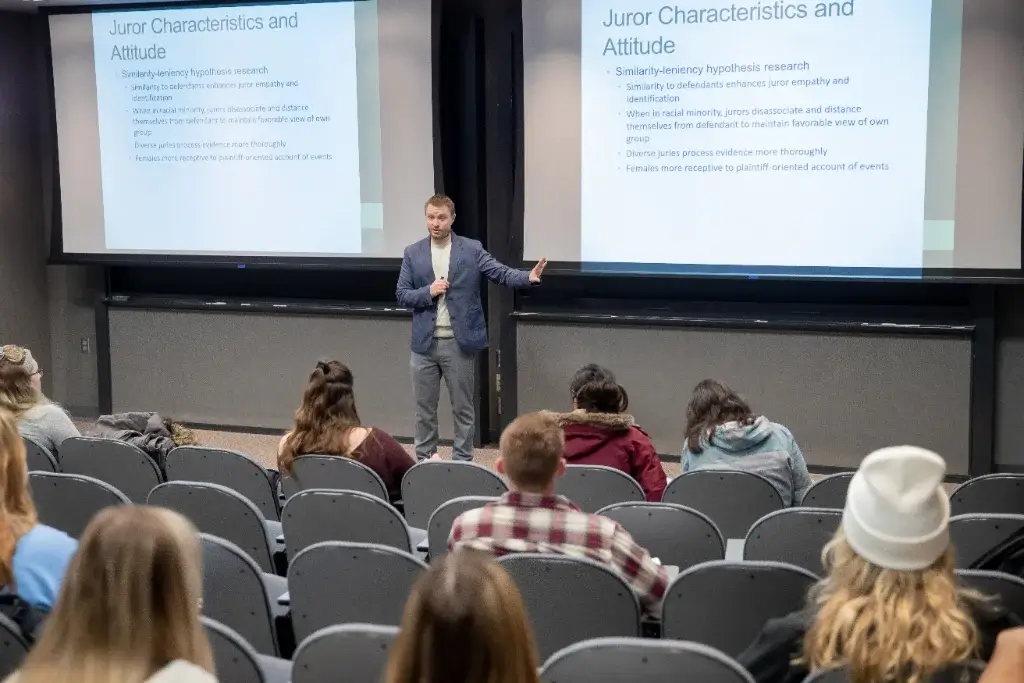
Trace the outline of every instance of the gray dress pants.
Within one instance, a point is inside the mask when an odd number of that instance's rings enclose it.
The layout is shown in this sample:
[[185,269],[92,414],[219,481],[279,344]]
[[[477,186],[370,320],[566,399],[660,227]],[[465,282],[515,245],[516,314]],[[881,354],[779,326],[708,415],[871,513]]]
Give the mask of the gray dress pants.
[[472,460],[474,447],[475,407],[474,402],[475,388],[476,354],[461,350],[454,338],[435,338],[426,354],[412,352],[410,361],[413,387],[416,404],[415,452],[418,459],[428,458],[437,452],[439,438],[437,413],[441,379],[445,381],[451,402],[454,421],[454,437],[453,460]]

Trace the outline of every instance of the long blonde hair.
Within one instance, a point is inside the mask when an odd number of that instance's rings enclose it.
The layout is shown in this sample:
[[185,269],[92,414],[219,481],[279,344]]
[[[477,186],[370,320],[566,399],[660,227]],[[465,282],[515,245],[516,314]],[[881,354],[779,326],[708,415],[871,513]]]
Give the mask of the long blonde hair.
[[20,538],[37,524],[37,512],[28,490],[28,478],[25,447],[13,417],[9,412],[0,408],[0,493],[2,497],[0,501],[0,586],[10,586],[13,582],[13,558],[16,546]]
[[30,652],[20,672],[19,683],[141,683],[174,660],[186,660],[212,673],[214,669],[210,646],[199,618],[202,583],[201,550],[197,531],[183,516],[164,508],[125,506],[106,509],[97,514],[86,528],[66,576],[60,595],[39,642]]
[[508,574],[494,561],[474,551],[460,550],[434,563],[416,585],[407,603],[400,631],[387,668],[385,683],[538,683],[538,656],[521,596]]
[[0,346],[0,407],[12,413],[17,420],[26,412],[35,406],[48,404],[49,400],[33,386],[32,376],[39,371],[38,365],[29,350],[15,345]]
[[951,664],[976,658],[979,647],[979,632],[970,611],[971,604],[986,601],[980,593],[958,587],[954,569],[954,554],[951,547],[929,568],[916,571],[897,571],[872,564],[855,553],[840,530],[825,548],[822,556],[828,576],[812,589],[809,602],[816,615],[805,637],[802,655],[797,661],[813,670],[843,666],[849,670],[853,683],[879,683],[885,681],[925,682],[940,670]]

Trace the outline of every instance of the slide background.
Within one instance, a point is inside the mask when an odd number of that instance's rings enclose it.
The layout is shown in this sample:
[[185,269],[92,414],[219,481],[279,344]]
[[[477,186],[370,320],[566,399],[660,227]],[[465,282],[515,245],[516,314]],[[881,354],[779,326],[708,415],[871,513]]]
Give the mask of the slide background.
[[[925,212],[930,237],[934,226],[949,239],[944,242],[927,238],[925,244],[942,247],[925,252],[925,267],[969,269],[1019,269],[1021,262],[1021,190],[1024,125],[1024,96],[1019,85],[1024,79],[1024,66],[1018,48],[1024,37],[1024,26],[1010,20],[1020,16],[1013,0],[965,1],[962,27],[933,21],[932,43],[945,46],[940,58],[933,58],[931,82],[941,82],[956,62],[961,61],[959,92],[948,86],[930,89],[929,98],[937,104],[930,111],[928,169],[948,169],[930,178]],[[550,3],[539,0],[523,0],[525,157],[524,161],[525,205],[524,262],[543,256],[567,264],[580,262],[581,67],[580,0]],[[955,0],[935,0],[936,10],[947,14]],[[949,159],[956,159],[957,167],[974,171],[953,176]],[[955,216],[956,232],[948,229],[949,216]],[[704,30],[698,26],[688,26],[678,32]],[[722,273],[722,268],[708,268],[698,272]],[[627,223],[621,230],[628,240],[630,227]],[[587,264],[587,269],[601,270],[601,264]],[[949,253],[948,240],[952,238],[955,256]],[[754,269],[736,268],[728,272],[749,272]],[[655,268],[662,272],[672,272],[671,268]]]
[[[423,235],[422,205],[435,186],[435,162],[432,84],[431,6],[417,0],[370,0],[353,3],[357,14],[358,96],[360,124],[360,190],[362,201],[362,252],[353,257],[399,257],[407,244]],[[59,219],[55,257],[99,262],[146,261],[149,254],[164,258],[176,255],[216,261],[205,257],[228,256],[235,260],[296,258],[307,261],[333,255],[306,253],[227,252],[110,250],[104,247],[99,161],[99,134],[91,37],[91,15],[88,11],[62,10],[49,16],[49,24],[60,181]],[[232,5],[233,9],[244,10],[245,5]]]

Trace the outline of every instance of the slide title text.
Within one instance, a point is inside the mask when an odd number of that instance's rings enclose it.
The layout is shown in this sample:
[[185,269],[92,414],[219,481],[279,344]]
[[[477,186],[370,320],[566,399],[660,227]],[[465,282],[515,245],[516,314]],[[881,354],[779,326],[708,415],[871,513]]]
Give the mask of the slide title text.
[[[109,29],[109,35],[128,38],[145,39],[149,36],[162,36],[171,35],[261,31],[265,29],[274,30],[295,29],[299,28],[298,12],[289,15],[273,16],[268,18],[241,13],[233,15],[209,16],[196,19],[170,19],[160,15],[147,21],[129,21],[113,18]],[[128,61],[161,60],[167,57],[166,47],[155,42],[147,44],[125,43],[113,46],[111,52],[111,61]]]

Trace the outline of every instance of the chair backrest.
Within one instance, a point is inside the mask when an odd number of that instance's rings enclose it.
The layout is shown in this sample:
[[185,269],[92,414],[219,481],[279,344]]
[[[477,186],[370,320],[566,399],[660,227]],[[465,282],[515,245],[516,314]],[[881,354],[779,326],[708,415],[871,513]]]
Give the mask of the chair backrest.
[[597,514],[610,518],[622,525],[640,546],[645,548],[664,565],[676,566],[681,570],[700,563],[725,558],[725,541],[714,523],[705,515],[691,508],[670,503],[645,503],[618,503],[599,510]]
[[544,659],[566,646],[586,639],[609,636],[639,636],[641,611],[638,599],[628,584],[610,568],[588,559],[553,554],[514,554],[502,557],[498,561],[514,580],[522,596],[534,633],[540,657]]
[[79,538],[93,516],[99,511],[108,507],[131,504],[129,498],[108,483],[84,475],[34,471],[29,473],[29,483],[33,500],[36,506],[40,522],[62,531],[75,538]]
[[203,553],[203,614],[235,630],[259,652],[269,655],[277,654],[278,650],[274,617],[269,602],[279,596],[268,596],[261,569],[240,547],[226,540],[204,533],[201,537]]
[[239,634],[229,627],[207,617],[200,617],[211,646],[218,683],[268,683],[259,662],[259,657],[253,647]]
[[715,524],[726,539],[743,539],[754,522],[770,512],[784,508],[781,495],[772,483],[761,475],[746,471],[709,469],[687,472],[672,480],[668,485],[663,495],[663,501],[687,506],[706,514]]
[[495,502],[496,498],[476,496],[462,496],[448,501],[439,506],[430,517],[427,526],[428,550],[431,562],[449,553],[447,543],[455,519],[464,512],[482,507],[488,503]]
[[26,452],[27,467],[29,471],[57,472],[61,470],[55,457],[48,449],[27,437],[22,437]]
[[387,502],[378,497],[357,491],[317,489],[307,489],[297,493],[287,500],[282,513],[282,523],[289,557],[293,557],[305,548],[324,541],[333,541],[380,544],[411,552],[409,528],[399,512]]
[[583,511],[593,513],[600,509],[616,503],[625,502],[644,502],[646,498],[639,484],[626,473],[611,467],[594,465],[568,465],[563,475],[556,480],[556,492],[567,498]]
[[159,485],[152,490],[148,499],[148,504],[173,509],[190,519],[200,531],[228,540],[240,548],[255,561],[263,572],[274,573],[271,545],[264,516],[252,502],[228,487],[210,483],[175,481]]
[[91,437],[72,437],[61,443],[60,454],[62,468],[65,473],[80,474],[107,482],[122,492],[133,502],[141,504],[146,502],[149,492],[163,480],[157,465],[144,451],[133,445],[120,440]]
[[950,539],[955,550],[957,568],[968,568],[978,559],[1024,527],[1024,515],[978,513],[958,515],[950,519],[949,528]]
[[822,549],[833,537],[841,522],[842,510],[821,508],[795,507],[775,511],[764,516],[753,525],[746,536],[743,552],[743,560],[759,560],[783,562],[807,569],[817,575],[824,575],[824,568],[821,561]]
[[165,467],[168,481],[195,481],[219,484],[233,489],[256,505],[267,520],[279,520],[279,509],[276,492],[271,479],[266,470],[252,459],[240,452],[224,449],[195,446],[183,446],[172,449],[167,457]]
[[304,455],[294,459],[292,473],[288,475],[282,472],[282,491],[287,499],[299,491],[313,489],[325,489],[358,491],[389,501],[388,490],[379,475],[361,462],[348,457],[327,455]]
[[496,497],[508,492],[508,486],[494,471],[475,463],[434,460],[428,460],[413,466],[403,476],[401,487],[405,517],[410,526],[422,529],[427,528],[431,515],[444,503],[457,497],[468,496]]
[[[931,683],[977,683],[985,667],[985,662],[969,661],[952,665],[938,672],[930,679]],[[852,679],[849,672],[846,668],[837,668],[835,669],[827,669],[818,671],[804,679],[804,683],[851,683]]]
[[609,637],[593,639],[573,644],[552,655],[543,665],[540,676],[543,683],[592,683],[596,681],[636,681],[644,683],[678,683],[683,671],[685,679],[707,683],[753,683],[753,678],[739,663],[713,648],[697,643],[666,640]]
[[733,658],[751,644],[769,619],[784,616],[802,608],[806,603],[808,589],[817,581],[817,577],[805,569],[777,562],[748,562],[716,561],[695,566],[681,572],[670,585],[663,602],[662,633],[663,638],[700,642],[717,648]]
[[363,683],[375,683],[381,680],[385,671],[390,651],[399,630],[396,626],[385,626],[369,624],[343,624],[326,627],[318,630],[301,642],[294,655],[292,683],[320,683],[337,679],[339,672],[344,672],[344,680]]
[[967,514],[1024,514],[1024,474],[1004,473],[995,473],[976,477],[968,480],[956,488],[950,496],[951,516]]
[[358,543],[324,542],[307,547],[294,556],[288,571],[288,580],[292,620],[296,641],[302,641],[320,628],[341,623],[369,623],[387,625],[399,625],[407,598],[426,565],[409,553],[382,545]]
[[1001,605],[1008,611],[1019,617],[1024,613],[1024,578],[997,571],[959,569],[956,572],[958,579],[962,585],[972,588],[988,596],[997,597]]
[[21,629],[7,616],[0,614],[0,679],[5,679],[19,668],[29,650],[29,646],[21,633]]
[[855,472],[842,472],[823,477],[814,483],[807,491],[800,505],[809,507],[843,509],[845,505],[848,488]]

